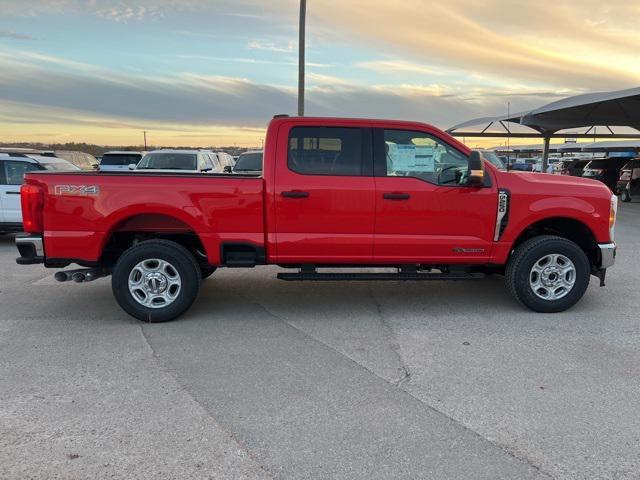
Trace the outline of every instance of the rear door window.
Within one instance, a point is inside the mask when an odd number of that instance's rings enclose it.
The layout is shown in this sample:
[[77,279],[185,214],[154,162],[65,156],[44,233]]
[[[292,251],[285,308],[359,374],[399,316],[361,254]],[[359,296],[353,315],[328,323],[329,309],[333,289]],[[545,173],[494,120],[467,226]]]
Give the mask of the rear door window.
[[3,169],[5,185],[22,185],[25,173],[31,171],[40,170],[40,167],[34,163],[14,161],[4,161]]
[[361,128],[317,127],[293,127],[290,132],[288,154],[288,166],[290,170],[305,175],[356,176],[363,175],[363,137]]

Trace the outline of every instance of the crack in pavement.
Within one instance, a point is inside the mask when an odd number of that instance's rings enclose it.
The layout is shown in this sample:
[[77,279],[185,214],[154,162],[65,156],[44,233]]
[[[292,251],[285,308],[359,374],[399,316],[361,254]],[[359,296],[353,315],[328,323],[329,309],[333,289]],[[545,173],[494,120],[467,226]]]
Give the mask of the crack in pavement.
[[400,349],[400,345],[394,330],[382,311],[382,306],[375,295],[370,282],[367,286],[367,291],[376,309],[380,323],[386,331],[390,340],[389,345],[397,360],[400,367],[401,374],[400,378],[390,383],[397,387],[409,382],[411,379],[411,373],[409,368],[402,356]]

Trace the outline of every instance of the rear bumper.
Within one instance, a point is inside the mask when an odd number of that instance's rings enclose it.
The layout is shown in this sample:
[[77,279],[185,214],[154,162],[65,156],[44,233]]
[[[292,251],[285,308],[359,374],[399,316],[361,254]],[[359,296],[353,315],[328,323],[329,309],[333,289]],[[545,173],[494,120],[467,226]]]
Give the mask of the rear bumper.
[[600,269],[606,269],[614,265],[615,261],[616,253],[617,249],[616,244],[612,242],[607,244],[598,244],[600,250],[601,256],[601,262]]
[[17,236],[15,240],[20,256],[16,260],[17,264],[24,265],[39,264],[45,262],[44,245],[42,235],[34,235],[29,234],[25,235]]

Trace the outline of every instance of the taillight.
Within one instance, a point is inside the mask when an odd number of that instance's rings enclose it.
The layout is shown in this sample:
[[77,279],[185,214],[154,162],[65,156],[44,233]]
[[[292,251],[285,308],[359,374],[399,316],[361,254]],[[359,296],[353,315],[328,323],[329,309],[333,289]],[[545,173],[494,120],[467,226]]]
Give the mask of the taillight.
[[613,243],[615,235],[615,226],[617,214],[618,204],[618,199],[616,195],[612,195],[611,200],[609,220],[609,225],[610,239]]
[[43,190],[38,186],[30,184],[24,184],[21,188],[21,202],[23,221],[23,227],[25,232],[30,233],[42,233],[44,229],[43,224],[43,218],[44,196]]

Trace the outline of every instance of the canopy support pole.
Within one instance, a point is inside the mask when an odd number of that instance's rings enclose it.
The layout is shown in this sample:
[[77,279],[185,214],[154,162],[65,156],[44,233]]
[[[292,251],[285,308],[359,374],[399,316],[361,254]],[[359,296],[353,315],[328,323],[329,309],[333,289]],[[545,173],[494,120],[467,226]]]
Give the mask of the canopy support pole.
[[545,135],[544,140],[544,147],[542,161],[542,173],[546,173],[548,165],[549,152],[550,148],[550,143],[551,137],[547,135]]

